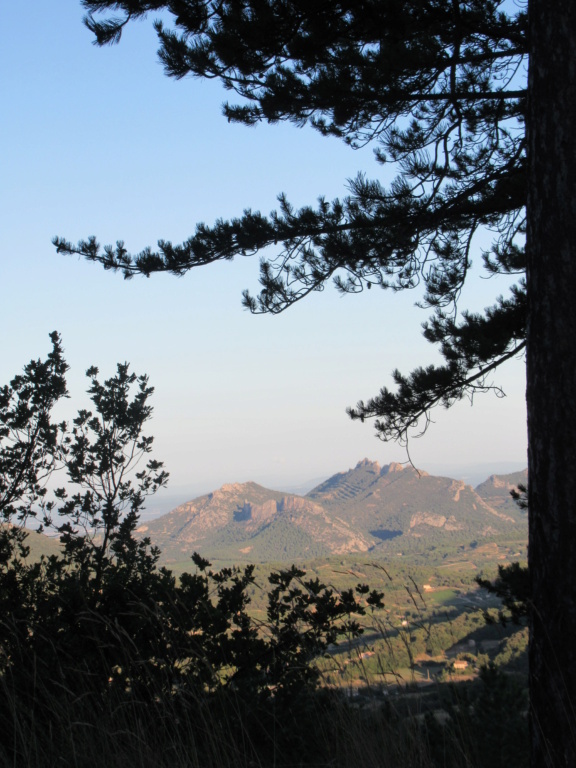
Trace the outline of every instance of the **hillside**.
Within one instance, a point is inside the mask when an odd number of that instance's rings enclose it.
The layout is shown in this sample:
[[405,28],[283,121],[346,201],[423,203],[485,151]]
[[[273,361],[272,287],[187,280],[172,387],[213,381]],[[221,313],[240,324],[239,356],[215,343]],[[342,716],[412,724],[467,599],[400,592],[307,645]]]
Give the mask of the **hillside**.
[[334,514],[338,515],[356,529],[384,541],[400,536],[415,539],[436,537],[435,532],[442,532],[444,538],[464,539],[468,536],[485,538],[503,533],[522,523],[521,516],[514,504],[504,510],[499,496],[497,504],[490,504],[488,499],[461,481],[429,475],[410,466],[391,464],[381,468],[377,463],[364,460],[347,472],[337,474],[310,492],[308,496]]
[[476,492],[491,506],[501,512],[517,516],[518,512],[518,507],[510,495],[510,491],[517,488],[520,484],[526,486],[528,481],[528,473],[527,470],[501,475],[492,475],[485,481],[476,487]]
[[242,484],[227,484],[217,491],[185,503],[166,515],[139,527],[138,533],[150,537],[153,543],[159,545],[165,558],[179,560],[195,551],[213,556],[228,556],[234,554],[241,559],[254,557],[258,560],[324,556],[342,552],[366,551],[370,546],[370,542],[357,534],[344,522],[332,518],[323,507],[306,498],[270,490],[251,482]]
[[358,553],[386,554],[393,552],[489,541],[501,537],[520,541],[526,536],[526,520],[515,504],[506,502],[507,486],[517,484],[515,476],[491,477],[475,490],[464,482],[419,472],[412,467],[394,464],[381,467],[375,462],[363,460],[352,469],[333,476],[303,496],[274,491],[253,483],[229,484],[214,492],[184,503],[165,515],[139,527],[138,534],[149,537],[162,550],[164,563],[184,561],[195,551],[211,558],[255,562],[295,560]]

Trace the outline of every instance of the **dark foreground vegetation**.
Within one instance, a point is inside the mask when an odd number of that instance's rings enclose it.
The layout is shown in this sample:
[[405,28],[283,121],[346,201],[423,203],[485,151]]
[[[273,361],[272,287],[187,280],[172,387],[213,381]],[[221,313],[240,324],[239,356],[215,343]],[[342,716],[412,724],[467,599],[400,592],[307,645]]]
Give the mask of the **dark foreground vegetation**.
[[[526,706],[521,659],[524,648],[511,641],[507,660],[482,651],[480,609],[470,618],[453,602],[463,591],[440,590],[429,609],[414,579],[407,593],[412,611],[364,584],[348,569],[352,585],[332,583],[293,565],[257,579],[254,567],[212,569],[210,563],[196,554],[190,571],[177,576],[159,564],[159,550],[134,536],[144,499],[168,480],[161,463],[149,458],[153,441],[141,432],[151,414],[149,382],[120,365],[115,376],[101,384],[97,369],[87,371],[92,410],[81,410],[70,426],[52,422],[53,408],[66,393],[66,368],[58,335],[52,335],[53,349],[45,361],[33,361],[0,394],[0,766],[198,766],[204,768],[232,766],[526,766]],[[60,547],[38,557],[31,554],[26,526],[30,523],[59,537]],[[496,662],[514,661],[519,675],[505,674]],[[67,478],[63,488],[49,483],[58,469]],[[458,652],[456,641],[468,638],[467,653]]]

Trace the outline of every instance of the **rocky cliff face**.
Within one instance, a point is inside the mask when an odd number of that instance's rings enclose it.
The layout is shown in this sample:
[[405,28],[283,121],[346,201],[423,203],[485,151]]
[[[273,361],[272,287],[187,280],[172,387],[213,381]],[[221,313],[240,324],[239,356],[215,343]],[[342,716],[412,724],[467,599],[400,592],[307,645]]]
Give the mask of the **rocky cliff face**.
[[255,483],[235,484],[223,485],[219,490],[182,504],[169,513],[140,527],[137,532],[150,537],[153,542],[158,542],[163,550],[175,550],[181,554],[191,554],[195,549],[201,551],[205,542],[230,524],[236,517],[250,523],[252,508],[258,508],[258,514],[264,518],[273,513],[273,506],[265,507],[266,503],[278,501],[283,497],[282,493],[263,488]]
[[476,487],[476,492],[481,496],[483,500],[493,508],[503,514],[517,518],[519,514],[518,506],[511,496],[510,491],[517,488],[519,484],[526,486],[528,482],[528,473],[526,469],[522,471],[503,475],[492,475],[485,481]]
[[505,523],[515,524],[517,519],[492,507],[470,486],[461,481],[429,475],[408,465],[392,464],[381,468],[377,463],[364,460],[346,473],[339,473],[311,491],[308,495],[327,509],[337,513],[351,525],[374,531],[381,537],[391,525],[405,534],[421,536],[426,527],[440,529],[450,532],[473,530],[485,531],[485,535],[497,530],[496,518]]
[[138,534],[149,536],[170,559],[180,559],[196,551],[204,553],[227,546],[244,555],[252,552],[260,537],[270,538],[276,535],[279,541],[286,537],[296,539],[306,549],[305,542],[313,543],[313,549],[325,554],[366,551],[371,547],[371,540],[352,528],[345,522],[329,515],[323,507],[304,497],[300,497],[266,489],[254,483],[225,485],[217,491],[181,505],[168,514],[139,527]]

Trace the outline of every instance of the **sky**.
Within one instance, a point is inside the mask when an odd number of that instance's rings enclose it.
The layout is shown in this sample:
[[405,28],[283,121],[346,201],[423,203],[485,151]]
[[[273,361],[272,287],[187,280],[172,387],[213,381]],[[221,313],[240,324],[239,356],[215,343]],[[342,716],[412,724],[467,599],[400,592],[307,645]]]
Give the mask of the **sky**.
[[[57,234],[74,242],[95,234],[102,245],[122,240],[133,253],[164,238],[178,244],[192,234],[197,223],[236,216],[248,208],[267,214],[276,207],[278,193],[284,192],[296,207],[347,195],[347,181],[360,173],[386,180],[369,147],[355,152],[336,139],[290,125],[247,127],[228,124],[221,114],[221,103],[230,97],[217,82],[167,79],[157,58],[152,19],[127,27],[120,45],[97,49],[83,24],[80,0],[30,0],[25,17],[19,4],[3,2],[0,35],[1,97],[0,234],[1,334],[0,383],[6,383],[31,359],[47,355],[51,330],[60,331],[68,362],[70,399],[62,408],[67,419],[87,404],[85,370],[95,364],[104,378],[114,374],[117,362],[130,362],[132,371],[148,374],[154,388],[154,414],[146,432],[155,436],[155,457],[163,461],[171,475],[170,489],[156,503],[168,505],[229,482],[253,481],[285,490],[350,468],[365,456],[382,464],[407,461],[405,448],[377,440],[372,424],[349,421],[344,409],[392,384],[391,373],[396,367],[405,372],[438,360],[435,350],[420,335],[428,312],[414,306],[419,297],[415,292],[396,294],[375,290],[356,296],[341,296],[330,286],[278,316],[252,315],[241,306],[242,289],[258,290],[258,256],[206,267],[178,278],[165,274],[128,281],[93,264],[56,254],[50,240]],[[476,481],[492,473],[526,467],[525,362],[518,359],[493,375],[508,396],[480,395],[447,411],[436,410],[426,436],[410,440],[410,458],[419,469]],[[460,305],[479,311],[508,289],[505,283],[483,278],[475,268]],[[481,263],[479,243],[475,263]]]

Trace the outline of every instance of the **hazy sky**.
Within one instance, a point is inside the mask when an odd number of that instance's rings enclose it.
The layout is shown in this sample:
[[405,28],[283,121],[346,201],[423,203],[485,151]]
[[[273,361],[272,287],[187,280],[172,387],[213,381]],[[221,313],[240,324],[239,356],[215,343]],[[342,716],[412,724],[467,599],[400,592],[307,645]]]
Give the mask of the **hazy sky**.
[[[230,96],[215,82],[167,80],[157,59],[151,20],[128,28],[119,46],[97,49],[81,22],[83,11],[77,0],[31,0],[24,11],[16,2],[3,3],[0,34],[1,82],[1,223],[2,345],[0,383],[8,381],[29,360],[46,354],[52,329],[62,334],[70,372],[71,408],[83,404],[84,370],[95,363],[105,377],[114,372],[116,362],[130,361],[135,372],[148,373],[155,388],[155,412],[148,431],[155,436],[157,458],[164,460],[172,477],[172,491],[213,488],[227,481],[253,480],[285,487],[347,469],[365,456],[383,463],[407,460],[403,448],[376,440],[372,425],[349,421],[344,408],[376,394],[396,366],[404,372],[435,361],[435,350],[420,337],[420,325],[429,314],[413,306],[418,294],[395,295],[377,290],[343,298],[330,287],[279,316],[252,316],[241,307],[241,289],[257,290],[258,258],[214,265],[179,278],[163,275],[127,281],[92,264],[56,254],[50,240],[56,234],[74,241],[95,234],[103,245],[122,238],[132,253],[163,238],[179,242],[193,233],[196,223],[239,215],[246,208],[270,213],[281,191],[297,206],[346,194],[346,180],[360,172],[383,178],[369,148],[356,152],[311,130],[286,125],[252,128],[229,125],[220,113],[220,103]],[[464,474],[473,463],[496,468],[503,462],[525,466],[524,362],[516,360],[494,376],[509,397],[482,395],[449,411],[437,411],[428,434],[410,445],[412,459],[419,468]],[[477,276],[462,298],[462,306],[481,310],[507,287]]]

